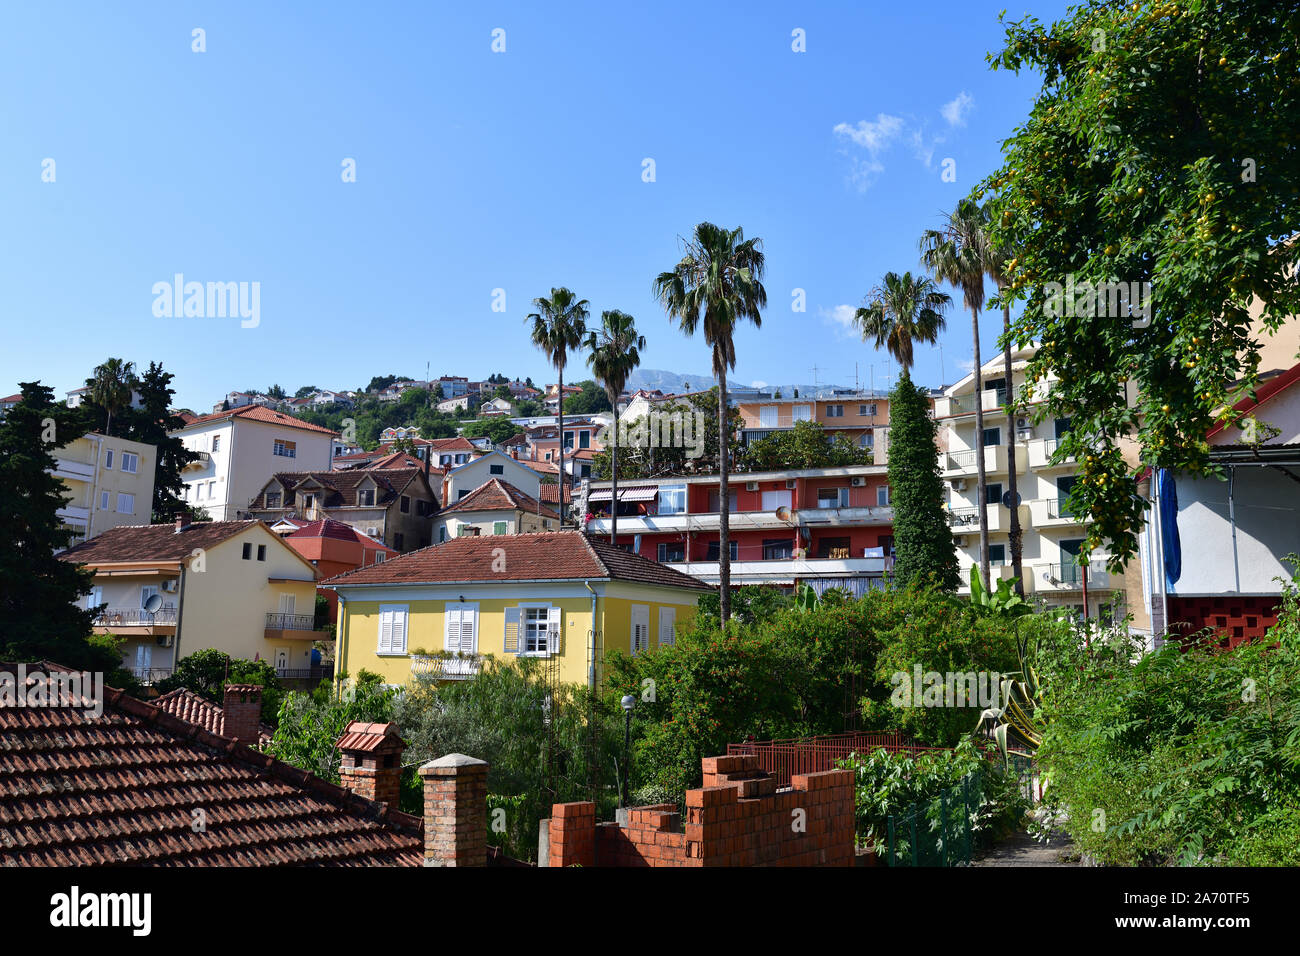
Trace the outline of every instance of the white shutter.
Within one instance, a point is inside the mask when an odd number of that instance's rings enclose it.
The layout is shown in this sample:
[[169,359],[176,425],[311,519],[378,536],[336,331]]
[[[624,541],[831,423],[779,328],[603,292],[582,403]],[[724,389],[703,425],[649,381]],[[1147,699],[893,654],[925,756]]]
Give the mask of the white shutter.
[[550,607],[548,611],[547,640],[547,653],[553,655],[558,655],[561,650],[562,609],[558,607]]
[[393,611],[381,609],[379,617],[378,654],[387,654],[392,652],[393,628]]
[[446,609],[445,616],[445,634],[444,647],[447,652],[455,653],[459,648],[460,623],[462,611],[459,607]]
[[462,654],[474,654],[476,649],[477,612],[473,609],[465,609],[461,611],[459,650]]
[[406,605],[380,605],[379,620],[378,654],[405,654],[407,644],[408,610]]
[[520,641],[521,609],[516,607],[505,609],[505,622],[503,646],[503,653],[517,654],[521,653],[522,649]]
[[661,647],[675,644],[675,608],[661,607],[659,613],[659,633],[658,642]]
[[631,654],[636,654],[648,649],[649,623],[649,605],[631,605],[631,633],[630,638]]
[[792,506],[792,494],[790,490],[774,490],[762,492],[761,504],[763,511],[774,511],[783,506],[788,507]]

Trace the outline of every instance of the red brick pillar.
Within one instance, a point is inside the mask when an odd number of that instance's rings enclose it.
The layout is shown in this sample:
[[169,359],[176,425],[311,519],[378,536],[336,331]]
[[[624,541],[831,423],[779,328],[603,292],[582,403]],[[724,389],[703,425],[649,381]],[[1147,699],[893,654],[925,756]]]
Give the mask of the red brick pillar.
[[259,740],[259,730],[262,700],[262,689],[261,685],[241,684],[227,684],[224,689],[223,712],[223,736],[235,739],[251,747],[256,747]]
[[588,867],[595,865],[595,804],[590,802],[575,802],[553,805],[549,829],[549,866],[562,867],[577,865]]
[[451,754],[421,765],[419,772],[424,784],[424,833],[426,866],[485,866],[487,853],[487,820],[486,805],[488,764],[484,761],[460,754]]

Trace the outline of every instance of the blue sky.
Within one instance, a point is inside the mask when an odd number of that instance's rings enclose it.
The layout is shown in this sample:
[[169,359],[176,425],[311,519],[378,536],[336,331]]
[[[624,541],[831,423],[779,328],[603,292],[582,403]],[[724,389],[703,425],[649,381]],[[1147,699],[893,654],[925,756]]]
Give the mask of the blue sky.
[[[709,370],[708,347],[673,328],[650,293],[652,277],[677,261],[680,237],[705,218],[764,238],[769,302],[762,329],[738,334],[736,382],[819,382],[884,386],[889,362],[843,324],[884,271],[916,269],[916,237],[998,163],[999,143],[1027,113],[1038,78],[989,71],[984,54],[1000,46],[999,2],[840,3],[486,4],[12,4],[0,40],[0,305],[5,345],[0,355],[0,395],[35,377],[63,393],[110,354],[175,372],[178,404],[203,411],[231,390],[268,385],[357,388],[377,374],[511,374],[553,380],[523,325],[533,298],[566,284],[600,309],[630,311],[648,340],[643,366],[696,374]],[[259,282],[258,324],[245,329],[239,318],[156,316],[154,286],[179,273],[189,282]],[[947,382],[970,366],[970,317],[954,309],[942,354]],[[939,384],[940,352],[921,348],[914,378]],[[1050,21],[1065,5],[1036,1],[1023,9]],[[983,349],[992,349],[999,321],[985,321]],[[955,161],[956,183],[941,181],[944,159]],[[794,289],[806,290],[806,312],[792,310]],[[791,50],[796,28],[805,31],[806,53]],[[355,160],[356,182],[342,182],[343,163]],[[195,28],[203,29],[206,52],[193,52]],[[505,52],[491,49],[497,28],[504,30]],[[654,182],[642,179],[645,159],[654,160]],[[565,378],[586,375],[577,358]]]

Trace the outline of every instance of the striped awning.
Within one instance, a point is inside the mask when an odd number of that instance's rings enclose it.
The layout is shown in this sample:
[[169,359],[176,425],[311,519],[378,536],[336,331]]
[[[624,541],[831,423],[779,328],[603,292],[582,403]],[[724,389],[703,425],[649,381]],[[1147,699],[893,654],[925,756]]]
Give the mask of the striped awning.
[[657,486],[641,486],[628,488],[620,492],[619,500],[622,502],[635,502],[656,500],[658,494],[658,490]]
[[612,497],[612,493],[610,489],[600,489],[590,493],[588,497],[588,501],[609,501]]

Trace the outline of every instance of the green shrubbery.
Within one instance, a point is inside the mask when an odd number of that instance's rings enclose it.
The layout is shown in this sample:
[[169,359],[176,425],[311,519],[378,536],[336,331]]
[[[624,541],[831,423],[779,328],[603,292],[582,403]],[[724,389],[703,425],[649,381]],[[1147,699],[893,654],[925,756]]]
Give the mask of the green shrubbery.
[[1093,639],[1090,651],[1075,637],[1044,643],[1037,660],[1044,687],[1042,706],[1045,730],[1039,756],[1048,773],[1048,795],[1069,817],[1066,826],[1078,847],[1102,864],[1295,863],[1295,835],[1300,829],[1300,611],[1295,586],[1290,586],[1270,641],[1225,650],[1204,644],[1170,645],[1145,656],[1121,630]]
[[231,683],[261,685],[262,689],[262,721],[275,727],[285,692],[272,664],[266,661],[253,661],[235,658],[219,650],[206,648],[185,657],[178,662],[172,675],[158,682],[155,686],[162,693],[184,687],[218,704],[223,702],[225,685]]

